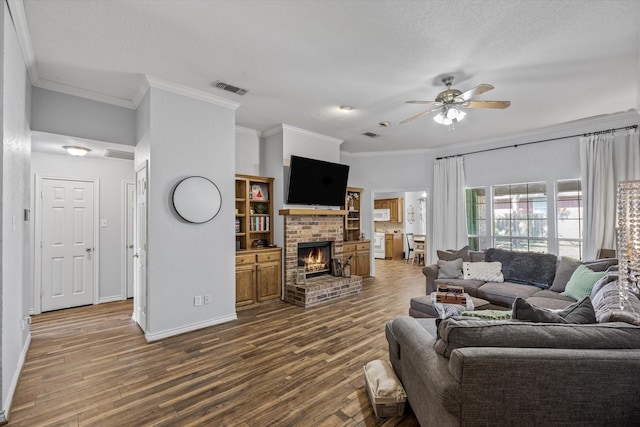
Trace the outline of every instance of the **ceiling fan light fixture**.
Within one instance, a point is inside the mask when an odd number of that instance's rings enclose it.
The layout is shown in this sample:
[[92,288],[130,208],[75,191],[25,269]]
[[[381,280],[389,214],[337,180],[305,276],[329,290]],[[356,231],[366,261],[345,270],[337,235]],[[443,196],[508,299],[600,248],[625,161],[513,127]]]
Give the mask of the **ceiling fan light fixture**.
[[89,148],[78,146],[63,146],[62,148],[66,150],[69,154],[74,156],[79,157],[86,155],[87,153],[91,151]]
[[439,124],[447,126],[449,126],[453,123],[453,119],[448,118],[444,111],[440,111],[437,115],[433,117],[434,121]]

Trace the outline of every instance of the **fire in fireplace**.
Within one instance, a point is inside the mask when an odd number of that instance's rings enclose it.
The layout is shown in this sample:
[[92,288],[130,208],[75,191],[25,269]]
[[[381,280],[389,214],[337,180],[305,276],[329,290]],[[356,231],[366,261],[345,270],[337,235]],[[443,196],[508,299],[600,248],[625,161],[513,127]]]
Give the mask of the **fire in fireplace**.
[[321,242],[307,242],[298,244],[298,260],[300,263],[304,262],[307,277],[315,276],[323,274],[331,274],[331,265],[332,241],[323,241]]

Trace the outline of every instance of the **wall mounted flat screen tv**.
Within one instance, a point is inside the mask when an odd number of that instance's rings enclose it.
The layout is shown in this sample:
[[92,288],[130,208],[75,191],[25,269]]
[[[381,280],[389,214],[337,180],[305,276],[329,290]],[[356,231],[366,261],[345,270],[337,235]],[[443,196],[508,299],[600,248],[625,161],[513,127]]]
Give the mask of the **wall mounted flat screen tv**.
[[289,186],[287,198],[287,204],[331,206],[339,206],[344,205],[349,171],[349,166],[341,164],[291,155],[290,167]]

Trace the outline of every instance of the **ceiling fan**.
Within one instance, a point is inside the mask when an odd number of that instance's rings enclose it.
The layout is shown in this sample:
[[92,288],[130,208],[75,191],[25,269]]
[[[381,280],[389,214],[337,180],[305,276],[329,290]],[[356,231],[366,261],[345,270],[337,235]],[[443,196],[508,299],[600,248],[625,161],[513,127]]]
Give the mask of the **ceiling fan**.
[[504,109],[510,106],[511,101],[480,101],[474,100],[474,98],[490,90],[494,89],[494,86],[487,84],[481,84],[464,92],[451,88],[454,80],[454,76],[446,76],[441,80],[447,89],[441,92],[436,96],[435,101],[426,101],[414,100],[405,102],[412,104],[424,104],[432,107],[428,110],[414,116],[407,118],[399,123],[402,124],[409,122],[433,112],[438,112],[434,119],[437,123],[448,126],[452,130],[454,125],[465,117],[466,113],[461,109],[466,108],[483,108]]

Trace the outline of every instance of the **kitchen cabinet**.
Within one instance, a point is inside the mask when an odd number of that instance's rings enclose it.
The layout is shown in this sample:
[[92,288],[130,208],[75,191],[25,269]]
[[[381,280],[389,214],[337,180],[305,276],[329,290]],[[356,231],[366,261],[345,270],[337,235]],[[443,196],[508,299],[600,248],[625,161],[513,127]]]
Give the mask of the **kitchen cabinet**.
[[282,272],[282,255],[281,248],[267,248],[262,249],[242,251],[236,254],[236,307],[246,306],[270,300],[281,298]]
[[370,277],[371,249],[370,240],[361,240],[363,241],[347,242],[343,242],[343,259],[346,260],[351,256],[352,274],[365,278]]
[[385,259],[399,260],[403,260],[403,233],[389,233],[385,235]]
[[374,200],[374,209],[390,209],[390,217],[389,222],[403,222],[403,212],[404,198],[393,198],[391,199],[382,199]]

